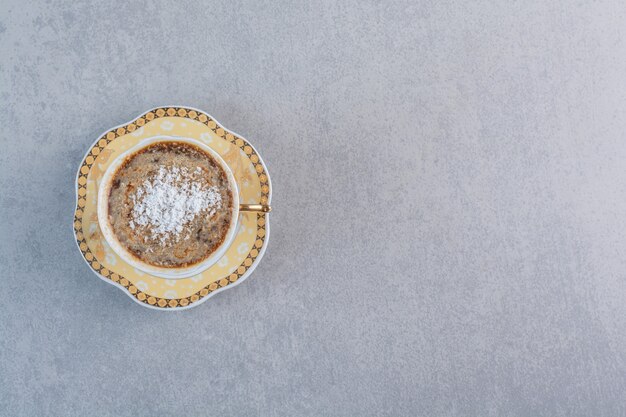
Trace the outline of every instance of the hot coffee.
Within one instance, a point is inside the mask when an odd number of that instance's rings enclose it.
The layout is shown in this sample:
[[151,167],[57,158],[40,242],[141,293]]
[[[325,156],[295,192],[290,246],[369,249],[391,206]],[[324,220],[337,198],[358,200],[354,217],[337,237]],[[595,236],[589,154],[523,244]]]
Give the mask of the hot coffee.
[[190,143],[167,141],[152,144],[127,157],[111,178],[108,199],[108,222],[113,233],[119,242],[126,250],[140,261],[157,267],[174,268],[188,267],[203,261],[219,248],[224,241],[233,220],[233,193],[224,169],[211,155]]

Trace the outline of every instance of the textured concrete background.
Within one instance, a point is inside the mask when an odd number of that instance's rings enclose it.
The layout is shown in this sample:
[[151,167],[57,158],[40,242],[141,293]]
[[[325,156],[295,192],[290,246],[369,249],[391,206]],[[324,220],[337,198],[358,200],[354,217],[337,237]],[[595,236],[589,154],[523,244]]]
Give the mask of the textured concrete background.
[[[358,1],[294,4],[257,1],[97,2],[47,1],[2,3],[0,15],[0,209],[0,416],[178,416],[182,415],[349,416],[626,416],[626,2],[504,2]],[[85,151],[99,133],[156,105],[183,104],[204,109],[254,143],[270,167],[274,188],[271,240],[264,260],[248,281],[192,310],[167,315],[140,307],[117,289],[97,279],[82,260],[71,234],[75,172]]]

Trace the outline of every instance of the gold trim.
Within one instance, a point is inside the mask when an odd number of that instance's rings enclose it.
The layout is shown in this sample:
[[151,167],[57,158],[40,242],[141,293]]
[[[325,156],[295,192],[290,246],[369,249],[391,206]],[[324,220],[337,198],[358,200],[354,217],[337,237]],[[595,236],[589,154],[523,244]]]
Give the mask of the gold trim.
[[258,155],[246,140],[235,135],[224,128],[207,114],[197,110],[183,107],[160,107],[145,113],[124,126],[112,129],[104,134],[84,159],[79,169],[80,174],[77,180],[77,192],[79,197],[75,211],[74,224],[75,236],[81,253],[92,269],[102,277],[123,286],[126,292],[142,303],[155,307],[170,309],[179,306],[188,306],[199,301],[218,289],[223,288],[237,281],[253,265],[265,243],[266,235],[266,212],[257,212],[257,240],[245,260],[228,276],[209,284],[190,296],[176,299],[170,299],[152,296],[137,290],[129,280],[118,274],[104,268],[90,250],[84,236],[82,218],[82,209],[85,205],[85,197],[87,190],[87,177],[98,155],[109,143],[149,122],[162,117],[179,117],[198,121],[210,128],[213,132],[241,149],[254,166],[261,185],[261,203],[266,204],[269,200],[270,188],[267,175]]
[[257,204],[240,204],[239,208],[240,212],[257,212],[268,213],[272,210],[271,206],[267,205]]

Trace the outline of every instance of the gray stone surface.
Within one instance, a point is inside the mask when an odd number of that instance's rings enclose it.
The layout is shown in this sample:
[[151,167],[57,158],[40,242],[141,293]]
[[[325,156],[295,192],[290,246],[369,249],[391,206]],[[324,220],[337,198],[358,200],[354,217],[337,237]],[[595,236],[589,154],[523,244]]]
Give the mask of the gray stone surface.
[[[183,415],[348,416],[626,416],[626,8],[625,2],[518,1],[267,2],[263,1],[92,2],[47,0],[2,2],[0,12],[0,416],[178,416]],[[192,310],[169,314],[144,309],[91,273],[76,249],[71,229],[75,172],[84,152],[99,133],[153,106],[180,103],[205,109],[228,127],[251,139],[268,163],[274,186],[271,241],[263,262],[248,281]]]

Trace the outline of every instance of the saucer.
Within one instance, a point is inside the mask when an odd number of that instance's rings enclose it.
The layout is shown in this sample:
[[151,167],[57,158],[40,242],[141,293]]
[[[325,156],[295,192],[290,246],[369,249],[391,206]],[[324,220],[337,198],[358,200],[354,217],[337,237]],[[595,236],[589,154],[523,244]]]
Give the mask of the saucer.
[[240,212],[236,236],[228,250],[213,266],[201,273],[185,279],[170,280],[157,277],[132,267],[116,255],[102,235],[97,218],[97,191],[104,172],[116,157],[146,138],[159,135],[180,136],[196,139],[206,144],[218,153],[230,167],[239,186],[240,202],[246,204],[271,204],[271,183],[267,169],[258,152],[241,136],[224,128],[210,115],[200,110],[188,107],[171,106],[152,109],[129,122],[107,131],[98,138],[85,155],[78,170],[76,181],[76,204],[73,227],[78,247],[86,262],[98,277],[122,290],[135,301],[145,307],[163,310],[179,310],[197,306],[218,292],[235,286],[247,278],[259,263],[265,251],[269,236],[269,213]]

